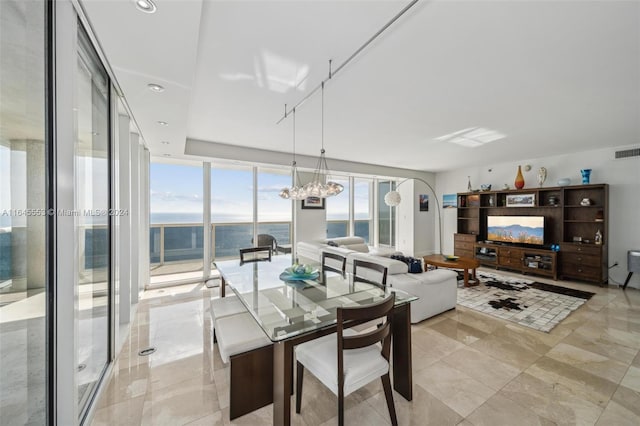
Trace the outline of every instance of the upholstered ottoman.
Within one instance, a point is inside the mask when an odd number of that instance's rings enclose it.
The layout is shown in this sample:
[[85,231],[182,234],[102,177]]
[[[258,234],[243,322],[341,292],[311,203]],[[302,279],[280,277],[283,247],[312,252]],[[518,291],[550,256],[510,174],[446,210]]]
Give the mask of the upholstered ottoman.
[[388,275],[387,283],[393,287],[419,297],[420,298],[411,304],[411,323],[416,323],[451,309],[455,308],[457,301],[457,273],[453,271],[444,269],[438,269],[416,274],[400,274]]

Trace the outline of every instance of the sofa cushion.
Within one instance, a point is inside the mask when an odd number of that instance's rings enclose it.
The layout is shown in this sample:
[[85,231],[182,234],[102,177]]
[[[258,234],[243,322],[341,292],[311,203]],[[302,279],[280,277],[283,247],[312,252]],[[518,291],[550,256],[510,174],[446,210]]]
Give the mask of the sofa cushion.
[[370,254],[360,253],[351,253],[348,258],[348,263],[352,264],[354,259],[370,262],[382,265],[388,268],[388,275],[403,274],[408,273],[408,265],[402,262],[392,259],[386,257],[376,256]]
[[337,238],[332,238],[326,239],[326,243],[330,242],[330,241],[334,242],[340,246],[356,244],[364,244],[365,242],[363,238],[361,237],[335,237]]
[[351,250],[358,252],[364,253],[368,253],[369,252],[369,248],[366,244],[362,243],[363,244],[350,244],[341,246],[339,247],[344,247]]
[[349,257],[347,256],[353,253],[357,253],[357,252],[348,248],[344,247],[338,247],[326,246],[321,249],[321,252],[327,252],[337,254],[344,257]]
[[398,251],[394,248],[390,247],[369,247],[369,253],[373,255],[385,257],[389,257],[392,255],[402,255],[403,253]]

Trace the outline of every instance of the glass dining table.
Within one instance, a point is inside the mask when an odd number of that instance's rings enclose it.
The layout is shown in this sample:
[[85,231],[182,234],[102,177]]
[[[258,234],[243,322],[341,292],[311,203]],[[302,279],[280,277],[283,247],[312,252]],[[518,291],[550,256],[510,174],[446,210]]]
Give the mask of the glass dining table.
[[273,344],[273,391],[272,396],[274,425],[289,425],[291,421],[291,396],[293,387],[293,353],[296,345],[335,332],[337,317],[337,308],[359,306],[377,302],[395,292],[395,303],[392,328],[393,372],[393,388],[407,400],[412,400],[412,373],[411,350],[410,305],[417,297],[389,287],[384,288],[367,283],[353,281],[351,274],[342,275],[335,273],[320,274],[316,279],[291,279],[280,274],[293,263],[289,255],[272,256],[272,261],[249,262],[242,264],[237,260],[215,262],[221,277],[221,297],[225,297],[225,287],[230,287]]

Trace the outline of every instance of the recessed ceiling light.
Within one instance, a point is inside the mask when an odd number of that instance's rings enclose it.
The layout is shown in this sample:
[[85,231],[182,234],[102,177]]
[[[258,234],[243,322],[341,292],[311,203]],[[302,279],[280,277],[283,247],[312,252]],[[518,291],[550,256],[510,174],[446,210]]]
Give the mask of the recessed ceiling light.
[[135,0],[136,7],[141,11],[147,13],[155,13],[157,9],[157,8],[153,0]]
[[172,155],[170,154],[162,154],[166,157],[170,157]]
[[168,126],[168,123],[164,121],[157,121],[158,124],[164,126]]
[[477,127],[471,127],[473,128],[468,128],[435,138],[435,140],[453,143],[467,147],[478,147],[491,142],[505,138],[507,136],[494,130]]
[[165,88],[158,84],[150,83],[147,85],[149,89],[150,90],[157,93],[159,93],[164,92]]
[[167,141],[162,141],[161,143],[167,145],[171,143]]

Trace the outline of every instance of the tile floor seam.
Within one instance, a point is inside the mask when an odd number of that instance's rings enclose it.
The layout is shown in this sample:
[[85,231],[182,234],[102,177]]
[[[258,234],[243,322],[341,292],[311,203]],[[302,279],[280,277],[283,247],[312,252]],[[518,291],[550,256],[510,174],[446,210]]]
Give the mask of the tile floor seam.
[[[541,342],[550,348],[541,355],[536,353],[536,359],[530,363],[526,362],[527,366],[523,369],[518,367],[519,373],[507,381],[496,390],[492,387],[489,388],[492,392],[491,396],[484,401],[470,413],[458,422],[466,425],[473,424],[469,419],[476,412],[483,407],[492,399],[499,395],[524,407],[535,413],[539,418],[551,421],[546,415],[538,415],[538,412],[521,403],[514,400],[504,388],[514,385],[514,382],[523,376],[527,370],[540,361],[541,358],[545,357],[563,364],[565,362],[549,357],[549,353],[560,344],[573,335],[581,336],[576,330],[588,323],[597,329],[601,328],[605,334],[614,339],[617,332],[627,333],[634,331],[624,328],[624,324],[634,322],[635,316],[634,316],[638,309],[634,304],[634,300],[640,300],[636,291],[630,298],[621,294],[614,294],[620,290],[616,289],[597,288],[593,290],[597,293],[598,298],[590,307],[586,304],[582,307],[583,311],[577,310],[571,315],[582,314],[572,320],[570,315],[565,321],[569,320],[568,324],[569,334],[564,335],[565,330],[554,338],[552,338],[553,344]],[[462,310],[458,309],[453,311],[445,313],[446,317],[441,320],[436,319],[431,321],[428,326],[424,325],[415,326],[417,330],[430,330],[437,333],[441,337],[463,345],[464,346],[442,357],[430,364],[426,368],[440,361],[462,374],[469,377],[474,380],[479,381],[479,380],[459,369],[453,364],[448,363],[446,360],[452,354],[465,348],[478,351],[488,358],[496,361],[507,362],[496,356],[485,352],[476,348],[469,343],[450,337],[443,333],[438,329],[430,328],[446,318],[464,326],[476,328],[469,324],[474,324],[474,315],[466,315]],[[174,306],[186,303],[202,300],[204,308],[206,305],[207,299],[216,293],[208,289],[204,292],[199,292],[197,296],[179,297],[175,298],[169,295],[166,295],[159,298],[141,301],[138,312],[139,316],[132,321],[132,328],[138,325],[144,326],[146,324],[158,324],[152,317],[150,311],[159,307]],[[625,349],[624,356],[630,360],[625,362],[626,368],[625,373],[617,383],[613,393],[609,396],[604,405],[597,414],[596,423],[601,419],[607,410],[612,404],[614,395],[621,386],[622,381],[631,370],[634,361],[640,353],[640,349],[618,343],[616,339],[616,344]],[[185,379],[175,383],[167,385],[155,390],[151,390],[151,381],[147,377],[148,385],[149,385],[144,393],[134,398],[126,399],[121,402],[115,403],[108,406],[101,407],[100,410],[107,410],[112,406],[126,403],[140,397],[145,401],[154,393],[161,392],[167,388],[176,386],[184,382],[193,380],[196,376]],[[210,332],[207,327],[211,326],[206,320],[207,311],[202,308],[196,309],[193,313],[197,315],[202,328],[200,334],[200,338]],[[451,410],[455,411],[444,401],[419,384],[414,382],[414,386],[418,387],[421,391],[428,394],[436,401]],[[490,332],[482,332],[489,336],[500,339],[500,335],[495,333],[500,331],[508,322],[504,320],[501,321],[496,319],[501,325]],[[372,398],[378,394],[376,393],[360,401],[355,407],[363,402],[367,404],[368,409],[374,407]],[[215,377],[207,381],[213,386],[213,390],[218,396],[218,400],[221,396],[219,391],[217,382]],[[127,338],[122,350],[127,344],[130,354],[133,349],[137,349],[137,345],[130,342],[132,335],[130,334]],[[210,373],[215,376],[216,371],[215,365],[219,362],[212,354],[210,362],[203,366],[211,364],[212,371]],[[197,421],[218,413],[223,413],[224,408],[189,421],[197,423]],[[588,401],[575,394],[570,388],[561,388],[566,392],[582,401]],[[115,362],[125,362],[138,361],[134,358],[125,360],[120,358],[118,353],[118,358]],[[611,326],[609,325],[607,320],[612,318],[621,321]],[[128,366],[123,368],[136,368],[136,366],[143,365],[150,361],[143,361],[142,363]],[[212,350],[205,344],[199,354],[207,355],[202,352]],[[520,346],[520,339],[511,340],[511,345]],[[299,420],[302,425],[313,426],[301,418]],[[594,354],[602,356],[612,360],[617,360],[609,356],[593,352]],[[588,350],[576,345],[570,343],[565,343],[582,350]],[[127,419],[126,414],[121,413],[119,418],[122,420]],[[484,328],[492,328],[492,324],[484,323]],[[513,333],[522,333],[517,326]],[[141,329],[141,333],[138,337],[144,337],[145,332]],[[467,331],[463,328],[460,332],[463,336]],[[579,288],[591,288],[581,285],[575,285]],[[117,408],[126,410],[125,406],[121,405]],[[229,424],[222,414],[224,424]],[[109,382],[113,382],[113,377],[110,377]],[[487,316],[478,313],[482,318]],[[382,414],[378,412],[378,418]],[[635,352],[634,356],[629,355]],[[177,359],[178,363],[182,358]],[[333,415],[329,420],[334,419]],[[558,327],[563,327],[561,323]],[[151,331],[147,329],[147,334]],[[527,338],[526,333],[523,338]],[[608,379],[600,377],[605,380],[609,380]],[[384,401],[383,395],[381,400]],[[588,339],[587,335],[584,339]],[[562,375],[562,371],[558,374]],[[221,407],[221,403],[217,404]],[[139,417],[135,415],[132,417]],[[174,424],[181,424],[177,422]],[[386,420],[383,421],[387,424]]]

